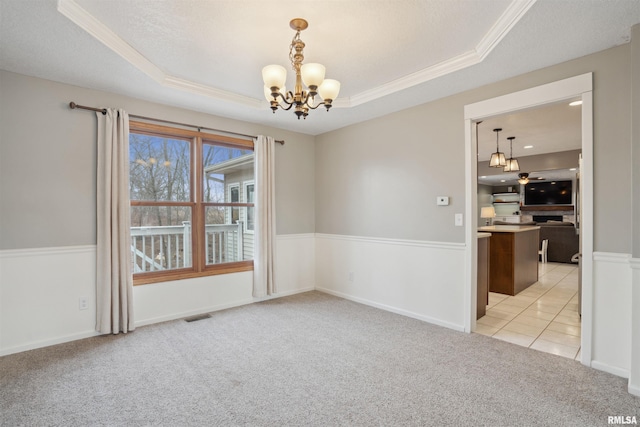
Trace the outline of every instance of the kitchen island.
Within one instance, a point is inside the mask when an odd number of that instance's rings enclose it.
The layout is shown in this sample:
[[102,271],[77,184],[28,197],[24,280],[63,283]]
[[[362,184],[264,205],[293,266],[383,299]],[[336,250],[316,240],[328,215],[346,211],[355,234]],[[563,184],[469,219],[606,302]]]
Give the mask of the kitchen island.
[[497,225],[480,227],[478,231],[491,233],[489,249],[489,291],[510,295],[515,295],[530,286],[538,280],[538,251],[540,226]]

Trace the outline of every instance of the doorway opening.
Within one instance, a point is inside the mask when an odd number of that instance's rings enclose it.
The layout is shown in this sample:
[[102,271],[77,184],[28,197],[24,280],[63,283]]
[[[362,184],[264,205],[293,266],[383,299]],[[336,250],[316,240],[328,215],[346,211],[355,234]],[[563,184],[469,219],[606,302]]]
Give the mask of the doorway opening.
[[[573,225],[580,230],[580,257],[576,252],[575,259],[581,260],[579,265],[547,263],[541,264],[537,272],[543,284],[531,289],[517,300],[503,306],[503,312],[519,310],[516,304],[527,305],[524,309],[531,309],[536,292],[545,292],[539,296],[547,295],[546,304],[564,306],[554,316],[560,315],[560,311],[573,307],[577,301],[582,303],[582,332],[579,339],[580,351],[578,358],[583,364],[589,365],[591,357],[592,301],[593,206],[592,141],[592,74],[586,74],[465,106],[466,173],[466,210],[467,220],[466,237],[466,261],[467,283],[465,294],[468,309],[465,315],[465,328],[469,333],[477,330],[476,318],[480,304],[478,298],[478,230],[480,207],[486,201],[479,201],[477,182],[479,175],[478,156],[481,152],[477,141],[483,141],[482,137],[476,138],[476,124],[482,121],[491,123],[493,119],[578,100],[582,100],[582,110],[580,114],[580,150],[582,159],[579,170],[580,179],[573,179],[575,188],[580,188],[578,200],[574,195],[575,205],[582,208],[573,212],[549,212],[544,209],[524,211],[519,209],[523,199],[516,198],[515,203],[507,196],[520,190],[505,177],[500,177],[501,184],[506,184],[500,200],[511,209],[505,216],[505,223],[522,222],[524,215],[533,222],[532,214],[573,220]],[[579,270],[583,272],[581,295],[571,295],[572,283],[580,280]],[[506,297],[496,293],[489,305],[490,309],[502,303]],[[538,326],[531,328],[530,336],[545,322],[539,322]],[[546,335],[553,336],[553,330]]]

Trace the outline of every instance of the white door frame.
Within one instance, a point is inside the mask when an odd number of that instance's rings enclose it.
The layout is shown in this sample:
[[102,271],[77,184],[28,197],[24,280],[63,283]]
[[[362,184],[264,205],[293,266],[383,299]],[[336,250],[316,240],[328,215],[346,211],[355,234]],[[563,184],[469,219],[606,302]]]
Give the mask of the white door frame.
[[467,219],[465,233],[465,277],[466,281],[464,296],[465,303],[464,318],[465,332],[476,331],[477,267],[477,143],[473,137],[474,122],[498,115],[540,107],[546,104],[551,104],[578,97],[582,98],[582,146],[583,166],[581,171],[582,189],[582,209],[580,215],[580,231],[582,235],[582,312],[581,363],[590,367],[592,349],[593,311],[593,121],[592,72],[467,105],[464,108],[465,142],[465,212]]

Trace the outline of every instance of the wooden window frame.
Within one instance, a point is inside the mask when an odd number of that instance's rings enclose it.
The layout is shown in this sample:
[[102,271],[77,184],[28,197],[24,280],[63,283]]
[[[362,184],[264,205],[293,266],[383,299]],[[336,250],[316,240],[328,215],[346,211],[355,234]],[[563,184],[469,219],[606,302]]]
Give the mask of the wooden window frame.
[[192,267],[158,271],[137,273],[133,274],[133,286],[153,283],[248,271],[253,271],[253,260],[207,265],[205,260],[204,237],[205,233],[204,214],[205,207],[254,207],[254,203],[216,203],[204,202],[203,175],[203,144],[211,144],[231,148],[254,150],[254,145],[253,141],[226,136],[136,121],[130,121],[130,132],[144,135],[175,138],[189,141],[191,157],[190,178],[190,201],[186,202],[158,201],[146,201],[132,200],[130,206],[186,206],[191,207],[191,221]]

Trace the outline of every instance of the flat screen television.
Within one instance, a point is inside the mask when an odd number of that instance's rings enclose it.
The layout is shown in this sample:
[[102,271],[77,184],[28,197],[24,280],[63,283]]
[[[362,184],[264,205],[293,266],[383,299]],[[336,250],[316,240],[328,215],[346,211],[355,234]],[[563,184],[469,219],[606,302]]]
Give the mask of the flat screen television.
[[529,182],[525,187],[525,194],[524,201],[525,205],[572,205],[572,181],[548,181],[539,182]]

